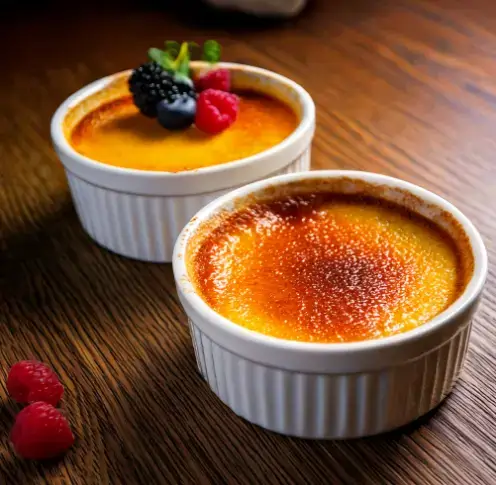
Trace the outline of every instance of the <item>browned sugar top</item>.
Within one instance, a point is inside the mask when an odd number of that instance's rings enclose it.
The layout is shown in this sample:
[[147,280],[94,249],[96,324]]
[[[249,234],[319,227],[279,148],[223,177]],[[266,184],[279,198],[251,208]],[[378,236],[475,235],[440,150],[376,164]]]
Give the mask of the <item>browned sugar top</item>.
[[237,92],[240,100],[238,118],[227,130],[215,135],[209,135],[198,130],[195,125],[183,130],[173,131],[166,130],[154,119],[148,118],[140,114],[129,95],[102,104],[82,117],[70,134],[70,143],[76,151],[94,160],[111,165],[130,169],[177,172],[208,167],[252,156],[279,144],[293,132],[299,121],[296,115],[289,106],[275,98],[251,91]]
[[439,227],[424,218],[398,206],[375,198],[340,195],[332,192],[291,196],[270,202],[254,204],[228,217],[201,242],[192,260],[197,288],[209,305],[220,314],[238,324],[259,332],[282,338],[305,341],[326,342],[354,341],[382,337],[411,329],[431,319],[452,303],[460,293],[465,281],[459,251],[453,239]]

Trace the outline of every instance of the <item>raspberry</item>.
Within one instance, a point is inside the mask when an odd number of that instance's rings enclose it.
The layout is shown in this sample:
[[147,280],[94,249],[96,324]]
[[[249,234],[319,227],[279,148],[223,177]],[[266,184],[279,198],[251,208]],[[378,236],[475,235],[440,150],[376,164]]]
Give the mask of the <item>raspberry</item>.
[[67,421],[60,411],[49,404],[41,402],[36,402],[28,406],[18,414],[10,435],[10,439],[18,455],[26,459],[42,460],[56,457],[64,452],[74,444],[74,437]]
[[227,69],[216,69],[207,72],[201,76],[196,82],[196,87],[197,91],[203,91],[207,89],[215,89],[228,92],[230,91],[231,84],[230,73]]
[[41,362],[33,361],[20,361],[11,368],[7,380],[7,389],[12,398],[21,403],[28,403],[38,401],[42,401],[50,404],[54,406],[59,402],[63,394],[64,389],[57,376],[50,368]]
[[223,131],[233,124],[236,119],[239,108],[239,100],[236,95],[222,91],[213,89],[208,89],[199,94],[197,105],[195,123],[198,129],[209,134],[216,134]]

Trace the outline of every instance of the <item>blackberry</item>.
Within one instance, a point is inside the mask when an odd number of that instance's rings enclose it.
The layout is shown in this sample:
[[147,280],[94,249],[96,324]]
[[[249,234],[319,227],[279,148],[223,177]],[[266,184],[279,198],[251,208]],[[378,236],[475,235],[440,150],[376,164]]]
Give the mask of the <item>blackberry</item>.
[[166,100],[170,103],[182,96],[190,97],[196,100],[196,92],[192,82],[186,78],[178,78],[165,70],[156,62],[149,62],[142,65],[133,71],[129,79],[129,89],[133,96],[134,103],[143,114],[149,117],[157,117],[157,104],[161,101]]

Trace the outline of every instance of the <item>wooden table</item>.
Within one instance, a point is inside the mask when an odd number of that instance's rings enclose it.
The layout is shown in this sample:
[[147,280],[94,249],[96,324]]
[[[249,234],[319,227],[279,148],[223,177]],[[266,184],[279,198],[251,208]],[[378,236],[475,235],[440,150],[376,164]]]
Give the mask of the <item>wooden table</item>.
[[[484,236],[491,257],[495,257],[496,141],[496,3],[492,0],[320,0],[297,20],[279,24],[258,23],[249,28],[228,17],[213,17],[186,7],[180,16],[142,2],[117,8],[71,5],[72,14],[45,3],[25,13],[0,13],[1,68],[0,81],[0,229],[2,282],[0,304],[0,482],[4,484],[265,483],[496,484],[496,361],[493,354],[496,344],[496,271],[492,266],[482,306],[477,314],[465,372],[453,393],[432,416],[406,429],[383,436],[349,442],[312,442],[278,436],[244,422],[225,407],[198,376],[184,314],[177,299],[170,265],[143,264],[116,256],[96,246],[82,230],[72,204],[63,170],[51,148],[48,121],[56,107],[71,93],[96,78],[139,64],[149,46],[159,46],[164,39],[219,39],[225,46],[225,59],[267,67],[295,79],[310,91],[317,105],[318,127],[313,148],[313,167],[359,169],[392,175],[417,183],[453,201],[474,221]],[[9,364],[31,356],[51,364],[65,384],[64,407],[78,440],[62,461],[45,464],[23,462],[14,456],[8,443],[8,433],[19,407],[6,397],[5,382]]]

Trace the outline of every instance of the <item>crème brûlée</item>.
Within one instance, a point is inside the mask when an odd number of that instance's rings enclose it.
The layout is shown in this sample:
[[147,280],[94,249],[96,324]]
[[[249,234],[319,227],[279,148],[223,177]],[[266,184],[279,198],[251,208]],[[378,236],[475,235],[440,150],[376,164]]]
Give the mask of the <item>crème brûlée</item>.
[[462,292],[471,271],[464,254],[453,237],[438,225],[407,209],[378,198],[330,193],[303,193],[263,202],[255,202],[227,216],[201,240],[189,259],[189,272],[199,293],[211,308],[234,323],[254,331],[278,338],[308,342],[331,343],[358,341],[381,338],[410,330],[432,319],[453,303]]
[[199,131],[194,125],[187,129],[179,131],[166,131],[154,120],[141,115],[129,96],[103,103],[84,116],[73,129],[70,135],[70,143],[77,152],[96,161],[123,168],[143,170],[174,172],[203,168],[249,157],[271,148],[280,143],[292,133],[298,124],[297,116],[290,107],[275,98],[254,92],[238,92],[240,103],[238,116],[234,124],[222,133],[215,135],[208,135]]

